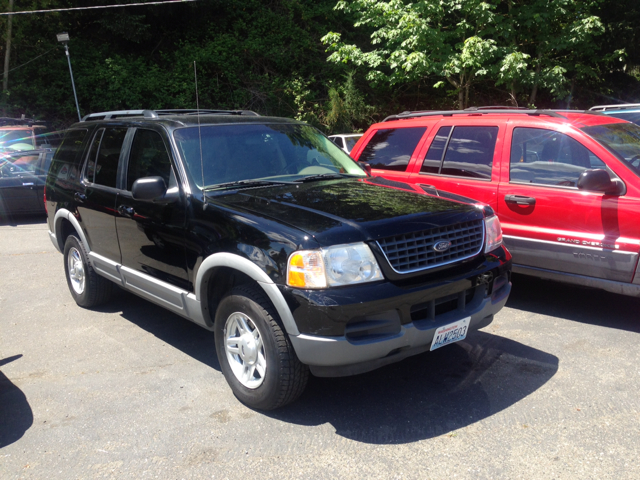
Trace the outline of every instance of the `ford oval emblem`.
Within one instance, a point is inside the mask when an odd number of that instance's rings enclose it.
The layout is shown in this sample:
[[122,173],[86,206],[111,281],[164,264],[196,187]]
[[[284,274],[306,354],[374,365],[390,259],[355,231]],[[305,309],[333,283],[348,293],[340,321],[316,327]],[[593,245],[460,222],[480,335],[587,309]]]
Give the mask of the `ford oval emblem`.
[[437,242],[433,245],[433,249],[437,252],[442,253],[448,250],[451,246],[452,245],[450,241],[442,240]]

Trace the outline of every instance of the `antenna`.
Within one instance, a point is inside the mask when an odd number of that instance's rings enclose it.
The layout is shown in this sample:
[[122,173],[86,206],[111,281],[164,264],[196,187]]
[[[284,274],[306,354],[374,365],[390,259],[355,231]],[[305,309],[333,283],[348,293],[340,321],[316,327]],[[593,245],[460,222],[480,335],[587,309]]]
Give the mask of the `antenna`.
[[[203,158],[203,154],[201,132],[200,116],[199,101],[197,79],[197,72],[196,63],[195,59],[193,63],[194,67],[195,90],[196,96],[196,107],[198,123],[199,142],[200,156],[201,169],[202,181],[202,186],[204,190],[205,184],[204,173]],[[206,195],[203,191],[203,209],[207,208],[206,207]]]

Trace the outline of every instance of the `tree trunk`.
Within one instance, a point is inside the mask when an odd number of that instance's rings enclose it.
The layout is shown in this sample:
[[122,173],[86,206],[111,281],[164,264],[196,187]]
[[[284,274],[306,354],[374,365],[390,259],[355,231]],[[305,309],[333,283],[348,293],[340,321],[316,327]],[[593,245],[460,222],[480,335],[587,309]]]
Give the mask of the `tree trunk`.
[[446,77],[450,84],[454,86],[458,91],[458,109],[464,109],[464,93],[463,82],[464,78],[462,73],[458,82],[452,77]]
[[465,87],[465,109],[469,104],[469,92],[471,80],[469,78],[468,80]]
[[571,108],[571,104],[573,97],[575,85],[575,77],[573,77],[571,81],[571,87],[569,95],[567,102],[567,107],[565,108],[569,109]]
[[[10,59],[11,44],[12,34],[12,15],[8,15],[7,22],[7,33],[6,46],[4,66],[3,83],[3,92],[6,92],[8,89],[8,78]],[[9,7],[8,11],[11,12],[13,11],[14,0],[9,0]]]

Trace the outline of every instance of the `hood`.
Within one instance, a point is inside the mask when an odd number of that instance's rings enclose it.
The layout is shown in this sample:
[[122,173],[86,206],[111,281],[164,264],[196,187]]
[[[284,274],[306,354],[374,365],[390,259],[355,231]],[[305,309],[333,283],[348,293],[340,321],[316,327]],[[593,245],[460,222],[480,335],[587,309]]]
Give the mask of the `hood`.
[[[409,185],[393,181],[393,187],[383,185],[387,182],[376,183],[378,179],[343,179],[304,183],[297,185],[279,185],[271,187],[222,192],[210,196],[208,201],[234,209],[240,209],[290,225],[313,237],[323,246],[362,241],[371,241],[390,236],[428,229],[445,225],[482,218],[483,214],[481,209],[471,204],[453,201],[426,194],[415,193]],[[403,185],[407,190],[399,188]]]

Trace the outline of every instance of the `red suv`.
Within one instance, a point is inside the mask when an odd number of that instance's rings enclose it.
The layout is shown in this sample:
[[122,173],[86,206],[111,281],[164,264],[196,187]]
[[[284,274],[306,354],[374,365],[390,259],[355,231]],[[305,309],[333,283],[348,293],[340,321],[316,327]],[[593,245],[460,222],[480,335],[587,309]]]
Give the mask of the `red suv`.
[[638,265],[640,246],[640,126],[593,112],[481,108],[462,111],[407,112],[389,117],[382,122],[371,126],[351,152],[352,158],[370,165],[374,174],[412,184],[412,188],[432,192],[439,189],[470,197],[490,205],[496,212],[502,224],[505,242],[513,256],[514,271],[544,278],[599,288],[621,294],[640,296],[640,269]]

